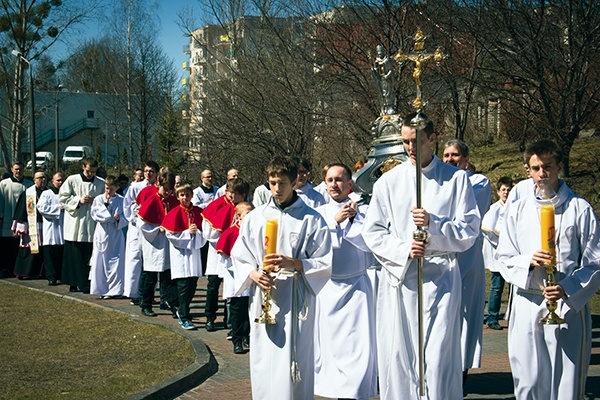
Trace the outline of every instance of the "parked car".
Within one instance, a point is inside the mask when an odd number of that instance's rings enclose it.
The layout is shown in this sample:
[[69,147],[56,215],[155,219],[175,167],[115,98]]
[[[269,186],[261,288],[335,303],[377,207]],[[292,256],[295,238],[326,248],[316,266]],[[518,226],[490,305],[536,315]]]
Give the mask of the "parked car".
[[63,167],[67,167],[82,160],[83,158],[93,157],[93,152],[90,146],[68,146],[64,151],[62,158]]
[[[42,151],[36,153],[36,169],[46,170],[54,167],[54,156],[52,152]],[[31,160],[27,162],[27,166],[26,168],[30,169],[32,164]]]

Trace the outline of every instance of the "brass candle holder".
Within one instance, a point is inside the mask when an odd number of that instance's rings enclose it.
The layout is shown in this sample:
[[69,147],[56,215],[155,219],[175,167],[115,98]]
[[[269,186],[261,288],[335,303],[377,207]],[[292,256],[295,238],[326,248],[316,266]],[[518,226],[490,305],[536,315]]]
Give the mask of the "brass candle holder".
[[[547,300],[546,303],[546,307],[549,311],[547,315],[539,320],[539,323],[547,325],[559,325],[565,323],[565,320],[558,316],[555,312],[557,308],[557,301]],[[555,263],[551,263],[545,266],[546,270],[547,277],[546,282],[546,286],[554,286],[556,285],[554,273],[555,271]]]

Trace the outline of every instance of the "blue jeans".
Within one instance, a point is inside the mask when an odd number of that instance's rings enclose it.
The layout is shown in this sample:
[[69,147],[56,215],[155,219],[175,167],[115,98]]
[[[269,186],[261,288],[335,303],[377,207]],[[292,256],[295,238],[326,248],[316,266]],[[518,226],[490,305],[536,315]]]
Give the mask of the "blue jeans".
[[502,276],[499,272],[491,272],[491,286],[489,295],[488,300],[488,309],[487,324],[496,323],[498,322],[501,303],[501,299],[504,287],[505,282]]

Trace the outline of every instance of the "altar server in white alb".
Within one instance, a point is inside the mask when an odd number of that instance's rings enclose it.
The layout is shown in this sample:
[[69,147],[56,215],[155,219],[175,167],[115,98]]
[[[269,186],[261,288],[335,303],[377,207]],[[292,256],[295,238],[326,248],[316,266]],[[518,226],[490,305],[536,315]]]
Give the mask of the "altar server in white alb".
[[[517,400],[526,399],[554,400],[563,399],[584,399],[585,385],[590,360],[592,325],[588,302],[600,286],[600,231],[594,211],[588,202],[574,194],[565,182],[558,179],[563,167],[563,153],[556,144],[548,140],[542,140],[529,145],[524,154],[538,189],[536,194],[519,199],[506,211],[504,228],[500,237],[496,256],[502,264],[501,272],[507,282],[515,286],[511,309],[508,338],[508,349]],[[553,262],[552,252],[542,249],[541,238],[540,208],[545,204],[553,204],[555,213],[554,219],[556,260],[555,285],[546,287],[546,264]],[[539,320],[548,314],[546,300],[557,301],[557,313],[566,322],[559,325],[540,324]]]
[[[436,140],[432,121],[428,122],[422,131],[422,208],[416,208],[416,130],[409,125],[415,114],[411,114],[402,122],[401,135],[404,147],[410,157],[410,162],[404,162],[383,175],[375,184],[363,229],[363,238],[382,266],[376,315],[385,317],[377,320],[378,367],[381,399],[412,400],[419,398],[419,372],[417,292],[417,258],[423,257],[423,305],[426,399],[459,399],[463,397],[461,377],[461,278],[456,253],[464,251],[471,247],[479,235],[480,218],[474,194],[466,172],[444,163],[433,154],[432,148]],[[426,242],[414,240],[413,233],[417,226],[422,226],[429,234]]]
[[[254,399],[278,400],[293,399],[299,400],[312,399],[314,395],[314,351],[315,297],[330,278],[332,257],[331,238],[325,221],[315,210],[305,204],[293,189],[297,176],[297,165],[290,157],[275,157],[266,169],[272,196],[268,203],[257,208],[242,221],[239,237],[232,250],[237,293],[242,293],[246,288],[250,288],[251,353],[250,360],[252,395]],[[268,220],[278,220],[277,254],[265,255],[265,242],[266,224]],[[262,324],[253,322],[261,313],[263,289],[271,289],[272,305],[270,313],[276,320],[276,324]],[[261,270],[263,265],[274,271],[272,275]]]
[[64,248],[63,227],[64,215],[64,211],[59,201],[58,192],[64,181],[64,175],[60,172],[56,172],[46,190],[41,194],[36,206],[43,219],[43,232],[42,236],[43,240],[42,245],[44,249],[44,267],[45,273],[49,286],[56,286],[61,279],[62,273],[62,264]]
[[315,208],[326,203],[326,201],[322,194],[315,190],[314,185],[309,181],[310,179],[312,164],[306,159],[298,157],[293,157],[298,166],[298,174],[295,189],[300,198],[310,207]]
[[326,205],[318,207],[317,211],[323,216],[328,226],[332,240],[333,256],[332,276],[317,296],[315,339],[315,394],[323,397],[354,399],[367,399],[377,395],[377,375],[375,329],[375,307],[372,286],[366,270],[375,263],[372,254],[364,242],[361,232],[367,205],[358,205],[347,196],[353,183],[351,172],[348,166],[341,164],[331,164],[328,169],[325,178],[329,201]]
[[159,165],[155,162],[150,160],[145,163],[143,171],[144,180],[133,182],[128,188],[123,201],[124,216],[129,223],[126,236],[126,245],[124,279],[124,290],[123,295],[131,299],[131,305],[139,305],[140,289],[140,279],[143,272],[143,264],[141,242],[141,235],[137,226],[137,215],[139,208],[136,198],[143,189],[156,183],[158,175]]
[[94,237],[94,247],[91,260],[90,282],[91,280],[90,294],[100,295],[104,298],[120,297],[123,293],[125,239],[123,228],[128,224],[123,215],[123,197],[115,192],[120,188],[116,177],[110,175],[105,178],[105,192],[94,199],[91,210],[92,219],[97,222]]
[[[463,289],[462,296],[462,326],[461,341],[463,382],[465,384],[469,368],[481,368],[483,326],[482,321],[484,316],[485,296],[485,271],[483,255],[483,238],[481,234],[473,245],[467,250],[458,254],[458,261],[461,272],[462,285]],[[491,187],[490,182],[484,175],[477,173],[471,173],[468,168],[470,159],[469,148],[465,142],[459,139],[451,139],[444,144],[443,161],[466,171],[475,194],[479,213],[482,218],[490,208],[491,202]]]

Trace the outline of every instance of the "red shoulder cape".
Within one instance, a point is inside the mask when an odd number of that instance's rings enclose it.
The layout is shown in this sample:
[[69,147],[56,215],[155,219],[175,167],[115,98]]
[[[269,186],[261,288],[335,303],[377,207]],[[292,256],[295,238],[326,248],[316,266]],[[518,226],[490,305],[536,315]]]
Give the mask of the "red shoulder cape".
[[149,185],[151,186],[147,186],[140,191],[137,196],[135,200],[135,202],[139,205],[140,205],[146,200],[154,195],[158,194],[158,186],[154,185]]
[[216,247],[216,251],[225,255],[231,258],[231,251],[239,235],[240,228],[238,224],[234,224],[229,228],[224,231],[218,239]]
[[168,211],[178,206],[179,202],[172,194],[163,199],[158,194],[158,190],[155,188],[155,193],[149,191],[142,197],[142,193],[148,189],[152,188],[152,186],[142,190],[136,199],[136,202],[138,199],[142,200],[138,212],[138,217],[148,223],[160,226],[168,212]]
[[235,205],[227,199],[227,195],[223,195],[211,202],[202,212],[202,217],[210,224],[212,228],[218,231],[224,231],[232,225],[235,215]]
[[181,205],[171,210],[164,219],[161,226],[167,231],[173,233],[180,233],[189,229],[190,224],[196,224],[197,228],[201,230],[202,217],[200,208],[196,206],[191,206],[190,208],[186,208]]

